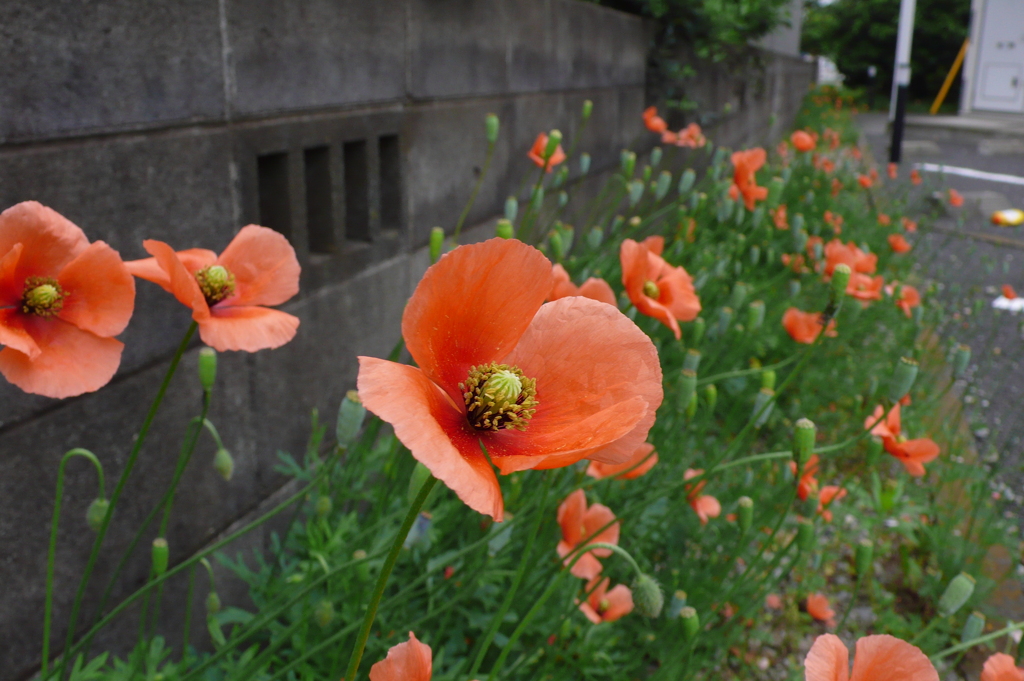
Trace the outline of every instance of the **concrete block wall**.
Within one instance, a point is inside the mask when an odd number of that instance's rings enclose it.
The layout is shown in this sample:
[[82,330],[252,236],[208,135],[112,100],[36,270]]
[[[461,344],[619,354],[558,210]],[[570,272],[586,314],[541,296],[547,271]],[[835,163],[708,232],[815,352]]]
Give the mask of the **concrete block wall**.
[[[192,0],[156,3],[115,0],[80,3],[41,1],[0,4],[0,208],[33,198],[63,213],[94,239],[105,239],[127,259],[144,257],[141,240],[154,237],[177,247],[223,248],[241,226],[254,221],[283,231],[296,247],[303,270],[300,295],[283,308],[302,319],[296,340],[277,351],[222,354],[211,416],[236,460],[235,479],[226,484],[210,466],[214,446],[203,439],[184,477],[168,537],[173,561],[189,555],[257,507],[285,482],[274,470],[277,449],[301,454],[314,407],[328,422],[355,379],[357,354],[385,355],[396,343],[403,305],[427,263],[423,248],[433,225],[452,226],[471,190],[486,150],[482,120],[489,111],[501,116],[502,132],[490,175],[469,218],[469,225],[490,219],[533,167],[524,155],[538,132],[557,126],[571,137],[582,101],[592,99],[596,109],[579,147],[592,153],[595,171],[615,165],[622,147],[650,146],[651,137],[641,126],[650,28],[639,18],[576,0]],[[120,371],[111,384],[94,394],[61,401],[32,396],[0,383],[0,681],[27,679],[37,667],[40,648],[46,544],[58,461],[70,447],[88,447],[105,463],[109,485],[117,479],[148,405],[190,318],[185,309],[157,287],[139,281],[135,316],[121,339],[127,344]],[[86,603],[88,612],[142,517],[148,513],[170,479],[186,424],[199,410],[195,344],[179,369],[113,523]],[[93,469],[77,461],[69,464],[58,552],[54,644],[58,649],[75,588],[92,540],[83,516],[96,491]],[[738,144],[765,134],[766,110],[777,111],[780,126],[801,97],[787,61],[765,80],[778,96],[751,100],[758,112],[721,121],[722,143]],[[130,615],[96,643],[123,653],[137,631]],[[143,583],[149,551],[141,550],[114,595],[121,598]],[[178,629],[185,586],[176,585],[167,606],[167,619]],[[269,540],[264,532],[245,545],[256,550]],[[736,75],[719,73],[735,87]]]

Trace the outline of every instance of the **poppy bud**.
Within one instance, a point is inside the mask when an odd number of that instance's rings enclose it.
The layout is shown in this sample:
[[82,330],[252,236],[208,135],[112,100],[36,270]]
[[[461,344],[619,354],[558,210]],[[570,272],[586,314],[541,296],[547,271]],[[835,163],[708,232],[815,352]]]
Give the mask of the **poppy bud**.
[[951,580],[946,589],[939,600],[937,608],[940,615],[947,617],[957,612],[972,596],[975,586],[975,579],[965,572],[961,572]]
[[419,546],[425,549],[429,548],[431,541],[429,533],[432,525],[432,515],[427,512],[421,512],[416,518],[412,526],[403,543],[403,548],[408,549]]
[[643,195],[644,187],[644,183],[639,180],[633,180],[628,183],[629,201],[631,207],[635,207]]
[[620,163],[622,174],[627,178],[632,178],[635,171],[636,155],[634,152],[627,150],[623,150],[620,156]]
[[784,167],[782,171],[782,178],[784,182],[788,183],[791,177],[792,173],[792,168],[788,167]]
[[545,191],[543,186],[536,186],[531,195],[531,209],[535,212],[539,212],[543,205]]
[[818,509],[819,501],[819,496],[816,488],[813,487],[807,490],[807,498],[797,501],[797,510],[799,514],[807,518],[813,517]]
[[718,395],[716,386],[713,384],[708,384],[705,388],[705,399],[708,405],[708,410],[713,411],[717,403],[717,399]]
[[671,185],[672,175],[668,170],[660,172],[655,189],[655,199],[660,202],[667,194]]
[[342,401],[339,411],[336,426],[336,437],[338,446],[347,446],[354,441],[362,425],[366,412],[356,391],[350,389]]
[[807,520],[801,520],[798,525],[798,546],[802,551],[809,552],[814,549],[816,541],[816,536],[814,524]]
[[700,628],[700,622],[699,617],[695,609],[689,606],[685,606],[679,611],[679,616],[683,624],[683,629],[686,640],[691,640],[695,638],[699,632]]
[[688,408],[695,394],[697,377],[695,371],[684,368],[681,373],[682,374],[679,391],[679,407],[684,410]]
[[796,297],[800,293],[801,289],[801,284],[799,280],[794,279],[790,281],[789,285],[790,297]]
[[695,372],[698,370],[701,358],[701,351],[692,348],[689,349],[684,357],[683,369]]
[[652,577],[646,574],[640,574],[633,583],[633,600],[636,611],[645,617],[656,618],[660,616],[664,603],[664,597],[659,583]]
[[912,312],[913,320],[915,324],[920,326],[922,324],[924,311],[924,307],[920,305],[912,308]]
[[555,172],[553,184],[554,187],[557,188],[562,186],[568,177],[569,169],[567,165],[563,165]]
[[979,612],[975,611],[968,616],[961,633],[961,641],[966,642],[971,641],[979,637],[983,632],[986,620],[985,615]]
[[333,502],[329,495],[322,495],[318,497],[314,507],[315,515],[319,518],[324,518],[329,515],[333,508]]
[[808,205],[812,205],[815,200],[815,193],[810,189],[805,196],[805,200]]
[[620,215],[616,215],[613,219],[612,223],[610,228],[612,233],[616,233],[620,231],[625,222],[625,218]]
[[718,315],[717,330],[718,335],[725,335],[728,331],[732,321],[733,315],[733,309],[729,307],[724,307],[719,309]]
[[511,222],[514,222],[517,216],[518,210],[518,200],[513,196],[509,196],[506,200],[504,207],[504,215],[505,219]]
[[601,245],[603,241],[603,230],[599,227],[595,226],[587,233],[587,246],[593,250],[597,250]]
[[592,113],[593,109],[593,102],[588,99],[583,101],[581,116],[583,121],[587,121],[590,117]]
[[699,193],[693,193],[690,197],[688,204],[691,211],[694,211],[698,209],[706,198],[706,194],[701,192]]
[[215,454],[213,461],[213,467],[226,481],[230,481],[233,474],[234,466],[233,457],[226,448],[220,447]]
[[752,416],[754,420],[754,428],[760,428],[765,424],[770,416],[774,405],[774,390],[767,388],[762,388],[755,397],[755,401]]
[[643,183],[645,184],[650,181],[652,176],[653,171],[652,166],[646,165],[643,170],[641,176]]
[[218,594],[214,590],[208,593],[205,604],[206,610],[208,615],[213,615],[217,613],[221,610],[222,604]]
[[752,212],[752,221],[754,228],[762,224],[764,217],[764,206],[760,205]]
[[778,207],[784,187],[785,181],[780,177],[774,177],[769,183],[767,200],[765,201],[770,208]]
[[753,506],[753,500],[747,496],[741,496],[737,503],[737,519],[741,532],[746,533],[750,528],[752,524]]
[[759,299],[750,303],[748,307],[747,324],[747,329],[752,332],[760,329],[763,325],[766,310],[764,302]]
[[328,598],[322,598],[317,604],[314,609],[313,618],[317,625],[322,629],[326,629],[334,619],[335,613],[333,604]]
[[698,404],[698,399],[696,393],[694,393],[686,409],[686,415],[688,419],[692,419],[695,415],[697,410]]
[[844,263],[840,263],[833,268],[832,281],[832,292],[834,300],[841,300],[845,294],[852,272],[851,268]]
[[682,609],[686,607],[687,599],[687,595],[685,591],[681,590],[676,590],[673,595],[670,601],[667,617],[671,619],[675,619],[679,617]]
[[761,372],[762,388],[774,390],[776,379],[776,372],[770,368]]
[[165,573],[168,566],[169,558],[169,548],[166,539],[161,537],[153,540],[151,553],[152,557],[152,568],[154,575],[158,577]]
[[486,133],[488,143],[492,145],[496,143],[498,137],[500,124],[498,116],[492,113],[487,114],[485,119]]
[[565,254],[565,247],[561,232],[554,230],[549,234],[549,242],[554,260],[560,263],[563,259]]
[[[795,232],[805,232],[804,228],[805,220],[803,213],[797,213],[792,216],[790,223],[791,229]],[[797,250],[804,250],[801,248]]]
[[692,169],[688,169],[682,173],[677,189],[680,195],[682,195],[690,191],[694,185],[696,177],[695,173]]
[[587,175],[589,172],[591,164],[591,156],[587,153],[583,152],[580,156],[579,160],[580,174],[583,175]]
[[567,192],[563,190],[559,192],[557,198],[558,205],[561,209],[566,206],[569,198]]
[[801,229],[799,230],[793,229],[793,241],[794,251],[798,253],[803,253],[806,247],[808,236],[806,232]]
[[205,347],[199,351],[198,362],[198,372],[201,385],[205,392],[209,392],[212,388],[215,382],[217,366],[217,353],[213,348]]
[[367,551],[360,549],[353,551],[352,559],[359,562],[355,566],[357,575],[361,581],[367,581],[369,578],[369,564],[367,560]]
[[696,346],[700,344],[706,329],[706,322],[703,317],[698,316],[698,317],[694,319],[692,329],[692,336],[691,345]]
[[434,227],[431,231],[429,245],[429,250],[431,263],[436,263],[440,257],[443,246],[445,235],[443,228],[439,227]]
[[888,396],[891,401],[896,402],[909,393],[918,373],[918,363],[912,359],[905,357],[901,357],[894,371],[889,387]]
[[745,284],[741,282],[736,282],[733,287],[730,300],[730,305],[733,309],[737,309],[741,307],[747,295],[747,288]]
[[800,418],[795,424],[792,449],[794,460],[800,469],[804,467],[812,455],[816,439],[816,426],[810,419],[804,418]]
[[90,505],[87,510],[86,519],[88,526],[95,532],[99,532],[102,526],[103,521],[109,508],[110,504],[108,500],[104,498],[96,498]]
[[660,163],[662,159],[663,152],[660,147],[654,147],[650,153],[650,165],[653,167],[657,167]]
[[554,129],[549,132],[546,146],[543,153],[543,158],[546,160],[551,158],[551,157],[556,151],[562,140],[562,134],[558,129]]
[[514,229],[512,224],[508,219],[502,218],[497,221],[495,232],[497,237],[505,239],[513,238],[514,234]]
[[871,436],[868,441],[867,446],[866,462],[869,467],[873,467],[877,464],[883,448],[883,440],[877,436]]
[[873,553],[873,545],[871,541],[867,539],[862,539],[858,544],[855,551],[855,564],[857,575],[862,578],[866,578],[870,577],[872,571]]
[[971,356],[971,349],[967,344],[959,344],[954,355],[953,366],[954,375],[958,378],[962,377],[966,371],[970,362]]
[[816,241],[813,246],[813,255],[815,260],[821,260],[823,255],[823,246],[820,241]]
[[761,255],[761,250],[759,245],[755,244],[751,246],[750,253],[750,257],[752,265],[756,265],[759,263]]

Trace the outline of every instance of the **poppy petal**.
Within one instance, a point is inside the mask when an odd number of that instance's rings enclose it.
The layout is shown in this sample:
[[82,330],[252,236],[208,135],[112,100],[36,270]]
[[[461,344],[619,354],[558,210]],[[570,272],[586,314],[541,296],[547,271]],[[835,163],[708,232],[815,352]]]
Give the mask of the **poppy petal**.
[[39,346],[40,353],[33,359],[9,346],[0,352],[0,371],[6,379],[26,392],[54,398],[66,398],[97,390],[108,383],[116,372],[120,362],[123,344],[111,338],[102,338],[59,319],[32,318],[23,320],[25,328]]
[[594,624],[601,624],[601,618],[588,602],[579,603],[579,610]]
[[562,531],[563,540],[568,546],[572,547],[578,544],[582,537],[581,531],[583,524],[583,520],[587,507],[585,493],[582,489],[577,489],[565,498],[558,508],[557,513],[557,519]]
[[589,278],[580,286],[578,295],[617,307],[617,301],[614,292],[608,282],[603,279],[593,277]]
[[[603,566],[598,559],[594,556],[592,551],[588,551],[579,557],[570,570],[570,574],[579,578],[588,580],[593,579],[599,575],[603,570]],[[560,541],[558,548],[559,555],[564,558],[576,547],[569,547]],[[563,564],[568,565],[572,559],[566,559]],[[575,559],[576,554],[572,555]]]
[[918,648],[904,641],[888,635],[873,635],[860,638],[857,642],[851,681],[938,681],[939,677],[929,658]]
[[849,674],[849,652],[846,646],[839,637],[832,634],[825,634],[816,638],[805,659],[805,681],[847,681]]
[[721,504],[715,497],[708,495],[703,495],[696,498],[692,504],[703,524],[707,523],[709,518],[718,518],[721,512]]
[[216,261],[235,276],[236,292],[224,303],[233,306],[261,305],[274,306],[282,304],[297,294],[299,289],[300,266],[293,248],[285,236],[275,230],[255,225],[249,225],[241,229]]
[[474,456],[466,453],[452,441],[460,439],[474,442],[472,436],[463,429],[465,418],[446,395],[420,369],[370,357],[359,357],[360,368],[357,381],[358,392],[366,408],[393,426],[396,436],[411,452],[413,456],[458,495],[461,500],[475,510],[501,522],[503,515],[503,500],[496,476],[481,451]]
[[494,361],[503,361],[529,325],[551,289],[551,264],[540,251],[517,240],[496,238],[482,243],[465,245],[443,256],[439,262],[429,268],[410,299],[403,315],[402,330],[409,352],[426,375],[445,390],[458,404],[463,400],[457,384],[466,380],[470,367]]
[[[167,291],[173,293],[169,275],[160,265],[154,257],[125,262],[125,264],[133,276],[146,280],[159,285]],[[205,249],[187,249],[183,251],[177,251],[176,255],[190,274],[194,274],[201,269],[215,264],[218,256],[212,251]]]
[[98,240],[86,248],[59,273],[58,283],[69,293],[58,316],[71,324],[102,337],[112,337],[121,333],[127,325],[133,313],[135,297],[135,282],[116,251],[104,242]]
[[605,594],[604,599],[608,602],[608,606],[604,611],[602,620],[606,622],[612,622],[630,613],[634,609],[634,605],[631,590],[623,584],[618,584]]
[[[167,284],[162,286],[174,295],[177,300],[193,310],[193,318],[199,322],[209,316],[209,308],[201,290],[193,274],[189,272],[171,247],[165,243],[154,240],[144,240],[143,245],[144,249],[152,255],[159,266],[167,275]],[[129,271],[134,273],[140,269],[133,263],[128,263]]]
[[20,306],[24,292],[25,282],[16,279],[15,274],[20,257],[23,250],[23,244],[17,243],[0,259],[0,307],[15,306]]
[[1022,681],[1024,678],[1024,670],[1017,668],[1013,657],[1004,653],[995,653],[988,658],[984,664],[980,677],[980,681]]
[[24,250],[14,273],[15,280],[19,283],[32,276],[55,277],[65,265],[88,246],[88,239],[79,227],[57,212],[34,201],[27,201],[15,205],[0,213],[0,253],[8,253],[17,242],[23,244]]
[[198,320],[201,338],[205,344],[221,352],[231,350],[250,352],[279,347],[293,340],[300,322],[298,318],[279,310],[256,306],[246,307],[222,307],[218,305],[211,309],[211,316],[203,320]]
[[392,647],[388,652],[386,658],[372,666],[369,675],[370,681],[430,681],[432,673],[432,652],[430,647],[416,639],[414,633],[410,632],[408,641]]
[[22,317],[19,309],[0,309],[0,346],[5,346],[24,354],[32,361],[42,352],[37,343],[26,330],[22,322]]
[[[620,535],[620,526],[614,514],[608,507],[601,504],[593,504],[587,510],[583,518],[582,527],[584,535],[581,540],[586,543],[601,543],[618,544]],[[593,550],[594,555],[602,558],[609,557],[612,553],[611,549],[600,548]]]

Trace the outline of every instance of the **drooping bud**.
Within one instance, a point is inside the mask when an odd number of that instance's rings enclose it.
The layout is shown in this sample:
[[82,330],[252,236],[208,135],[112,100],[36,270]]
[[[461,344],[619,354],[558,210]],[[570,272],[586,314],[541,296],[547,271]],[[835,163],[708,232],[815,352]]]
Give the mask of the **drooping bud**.
[[515,196],[510,196],[505,200],[504,211],[504,215],[505,219],[511,222],[515,222],[518,212],[518,201]]
[[436,263],[440,257],[444,243],[445,235],[443,228],[436,226],[431,229],[429,245],[429,251],[431,263]]
[[725,198],[719,203],[716,216],[719,223],[726,223],[732,216],[735,204],[731,199]]
[[316,517],[322,519],[328,516],[333,509],[333,501],[329,495],[324,494],[318,497],[314,506],[314,510]]
[[563,208],[567,205],[569,198],[568,194],[565,190],[558,192],[557,199],[558,207]]
[[748,307],[747,324],[747,330],[753,332],[758,330],[763,326],[766,310],[764,302],[760,300],[755,300],[750,303]]
[[706,322],[703,317],[699,316],[694,319],[692,327],[692,336],[691,345],[695,346],[699,345],[703,338],[706,328]]
[[583,153],[580,155],[579,162],[580,174],[584,176],[588,174],[591,166],[591,156],[587,153]]
[[776,372],[772,369],[766,369],[761,374],[762,384],[762,388],[774,390],[776,381]]
[[745,300],[747,293],[747,286],[742,282],[737,281],[734,285],[731,294],[730,301],[730,305],[734,310],[740,308]]
[[679,616],[682,621],[684,634],[687,641],[694,639],[700,631],[700,622],[699,617],[695,609],[690,606],[685,606],[679,611]]
[[164,574],[167,570],[169,559],[169,549],[167,540],[161,537],[153,540],[151,553],[153,574],[158,577]]
[[877,436],[871,436],[868,440],[867,447],[866,462],[869,467],[873,467],[877,464],[883,448],[883,440]]
[[514,230],[512,222],[504,218],[502,218],[497,221],[495,231],[497,237],[505,239],[513,238],[514,234]]
[[555,188],[559,188],[564,184],[568,177],[569,169],[567,165],[563,165],[555,172],[552,186]]
[[208,593],[205,603],[206,611],[208,615],[213,615],[217,613],[221,610],[222,604],[217,592],[212,591]]
[[970,614],[965,622],[961,635],[961,642],[965,642],[972,641],[982,635],[986,621],[985,614],[975,611]]
[[937,607],[939,614],[946,617],[955,613],[968,602],[974,592],[975,580],[971,575],[962,572],[951,580],[946,589],[940,598]]
[[681,375],[679,394],[679,406],[681,410],[686,410],[689,406],[695,395],[697,377],[695,371],[683,368]]
[[213,348],[205,347],[199,351],[198,360],[198,372],[201,386],[205,392],[209,392],[212,388],[215,382],[217,367],[217,353]]
[[673,595],[670,601],[667,616],[670,619],[675,619],[679,617],[682,610],[687,605],[687,595],[685,591],[681,590],[676,590]]
[[100,531],[102,524],[110,505],[108,500],[104,498],[96,498],[90,505],[87,510],[86,519],[88,525],[95,533]]
[[597,250],[601,245],[603,241],[603,231],[601,227],[595,226],[587,233],[587,245],[592,250]]
[[635,171],[636,155],[634,152],[627,150],[623,150],[620,156],[620,163],[622,174],[627,178],[632,178]]
[[813,453],[816,439],[816,426],[812,421],[806,418],[801,418],[795,423],[792,448],[794,460],[801,470],[806,465]]
[[684,357],[683,369],[692,371],[693,372],[697,372],[700,362],[702,356],[700,351],[693,348],[689,349]]
[[216,452],[213,461],[213,466],[218,473],[223,477],[225,481],[230,481],[233,475],[234,467],[234,463],[233,458],[229,451],[224,447],[220,447]]
[[325,629],[333,622],[335,615],[335,611],[333,603],[328,598],[322,598],[317,604],[314,609],[313,618],[316,623],[321,629]]
[[555,153],[562,140],[562,133],[557,129],[553,129],[548,134],[548,138],[546,146],[543,153],[543,159],[549,159]]
[[593,109],[593,102],[588,99],[583,101],[581,115],[583,121],[587,121],[590,117],[592,113]]
[[339,446],[347,446],[353,442],[357,436],[364,420],[366,411],[356,391],[350,389],[342,401],[339,411],[336,426],[336,438]]
[[785,184],[785,181],[780,177],[774,177],[769,183],[768,194],[766,202],[769,208],[776,208],[779,204]]
[[754,419],[754,428],[761,428],[768,420],[773,410],[775,393],[772,389],[766,388],[762,388],[756,396],[752,413],[752,419]]
[[622,228],[625,223],[625,218],[620,215],[616,215],[613,219],[610,227],[611,233],[618,233]]
[[889,386],[888,397],[894,402],[898,401],[908,394],[914,383],[918,372],[918,363],[912,359],[905,357],[901,357],[895,369]]
[[560,262],[563,260],[565,253],[565,247],[562,234],[559,230],[553,230],[549,236],[549,242],[553,258],[556,262]]
[[694,185],[696,177],[695,172],[691,169],[687,169],[682,174],[677,188],[680,195],[683,195],[690,191]]
[[498,116],[492,113],[487,113],[485,121],[487,142],[492,145],[496,143],[498,137],[500,124]]
[[861,539],[858,543],[855,552],[855,567],[858,576],[862,578],[868,578],[872,575],[873,552],[873,543],[867,539]]
[[739,527],[742,533],[746,533],[750,528],[752,524],[753,512],[753,500],[747,496],[741,496],[737,503],[737,518]]
[[798,547],[805,552],[810,552],[814,550],[816,539],[815,527],[813,523],[804,519],[799,522],[798,527]]
[[971,356],[971,349],[968,345],[960,344],[956,349],[953,362],[953,371],[955,377],[960,378],[964,375],[970,362]]
[[632,591],[634,606],[637,612],[645,617],[654,618],[659,617],[664,605],[664,596],[659,583],[652,577],[646,574],[641,574],[634,580]]
[[719,309],[718,313],[717,328],[717,334],[721,336],[726,334],[728,331],[732,322],[733,314],[733,309],[730,307],[724,307]]
[[629,203],[631,207],[635,207],[642,197],[644,189],[644,182],[640,180],[633,180],[628,183]]
[[656,201],[661,201],[667,194],[671,185],[672,175],[668,170],[660,172],[655,190],[655,197]]
[[789,283],[789,291],[791,297],[795,297],[800,294],[801,289],[801,285],[800,281],[796,279],[792,279]]
[[539,212],[543,205],[545,193],[544,186],[536,186],[531,195],[531,209],[535,212]]
[[709,384],[705,386],[705,400],[708,406],[708,410],[713,412],[717,403],[717,399],[718,395],[717,388],[714,384]]
[[806,247],[808,236],[806,232],[802,229],[798,230],[794,229],[792,234],[793,238],[793,245],[795,253],[803,253]]
[[845,294],[852,272],[851,268],[843,262],[834,267],[831,284],[833,296],[835,300],[841,300]]

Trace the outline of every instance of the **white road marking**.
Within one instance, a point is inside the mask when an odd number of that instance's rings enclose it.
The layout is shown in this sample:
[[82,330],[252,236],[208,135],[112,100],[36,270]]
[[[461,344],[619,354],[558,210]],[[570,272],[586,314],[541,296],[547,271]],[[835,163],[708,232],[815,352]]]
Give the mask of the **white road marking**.
[[1024,186],[1024,177],[999,173],[994,173],[967,168],[929,163],[915,163],[914,167],[927,172],[935,172],[966,177],[971,178]]

